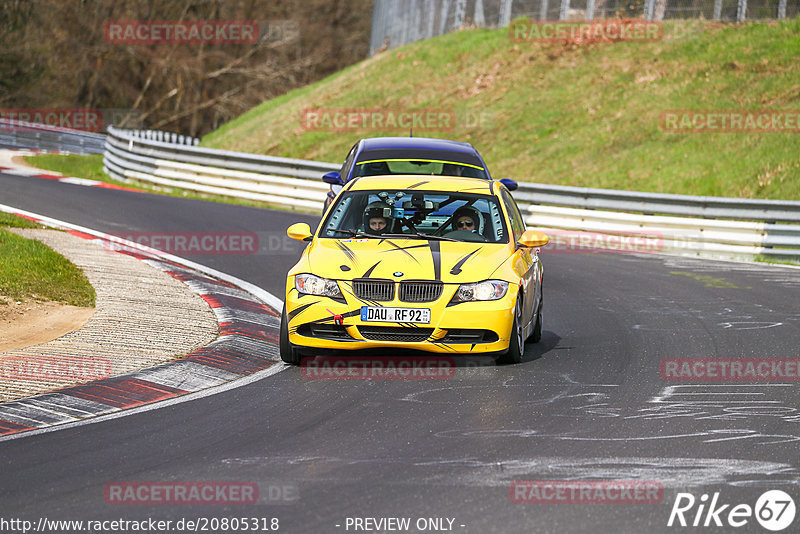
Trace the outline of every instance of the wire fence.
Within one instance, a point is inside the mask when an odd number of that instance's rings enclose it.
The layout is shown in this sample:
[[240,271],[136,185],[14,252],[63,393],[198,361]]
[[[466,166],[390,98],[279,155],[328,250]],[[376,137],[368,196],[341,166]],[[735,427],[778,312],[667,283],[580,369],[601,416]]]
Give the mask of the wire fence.
[[655,20],[678,19],[701,19],[734,22],[795,18],[800,11],[800,0],[509,0],[374,0],[370,49],[370,54],[469,27],[507,27],[513,18],[525,16],[533,20],[563,20],[586,21],[615,18]]

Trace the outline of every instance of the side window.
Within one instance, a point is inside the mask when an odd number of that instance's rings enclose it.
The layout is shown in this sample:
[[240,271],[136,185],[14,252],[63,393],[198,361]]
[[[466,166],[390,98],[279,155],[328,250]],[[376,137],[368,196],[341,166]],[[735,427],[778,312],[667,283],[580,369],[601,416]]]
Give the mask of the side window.
[[516,204],[508,191],[504,189],[501,192],[501,196],[507,212],[510,218],[515,241],[519,240],[526,229],[524,220]]
[[348,178],[354,162],[358,143],[356,143],[351,149],[342,166],[340,173],[341,177],[344,182],[348,181]]

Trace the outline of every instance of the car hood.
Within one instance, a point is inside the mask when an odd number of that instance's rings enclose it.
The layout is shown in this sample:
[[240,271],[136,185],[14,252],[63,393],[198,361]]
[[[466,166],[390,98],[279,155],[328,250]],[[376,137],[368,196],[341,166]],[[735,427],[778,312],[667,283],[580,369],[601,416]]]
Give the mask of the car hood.
[[[457,242],[415,239],[378,239],[355,238],[342,240],[334,239],[318,239],[308,252],[308,265],[312,273],[326,278],[342,280],[358,278],[410,279],[441,280],[446,283],[465,283],[488,279],[508,258],[511,247],[507,244],[491,244],[471,242]],[[396,276],[397,271],[404,274]]]

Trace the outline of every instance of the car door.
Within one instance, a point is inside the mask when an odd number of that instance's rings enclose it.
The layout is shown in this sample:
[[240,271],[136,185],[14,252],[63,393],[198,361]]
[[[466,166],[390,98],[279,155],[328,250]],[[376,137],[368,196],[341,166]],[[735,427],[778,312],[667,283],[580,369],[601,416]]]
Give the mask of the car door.
[[[538,256],[528,247],[519,247],[514,253],[519,264],[519,270],[521,274],[523,294],[523,315],[526,319],[525,324],[526,334],[530,334],[530,323],[534,318],[536,307],[539,299],[537,283],[538,277]],[[508,216],[515,244],[521,238],[526,229],[525,222],[513,198],[506,188],[500,188],[500,195]]]

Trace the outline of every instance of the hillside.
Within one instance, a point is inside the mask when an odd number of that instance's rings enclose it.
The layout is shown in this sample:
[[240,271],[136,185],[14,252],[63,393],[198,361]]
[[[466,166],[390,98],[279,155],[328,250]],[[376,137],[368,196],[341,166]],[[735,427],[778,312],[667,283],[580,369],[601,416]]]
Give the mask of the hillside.
[[[443,119],[428,122],[440,131],[416,131],[414,134],[471,141],[483,154],[494,176],[546,183],[674,193],[759,198],[800,199],[800,130],[790,130],[791,121],[777,123],[783,132],[700,133],[689,131],[665,131],[662,113],[673,110],[794,110],[796,118],[800,105],[800,19],[778,23],[724,24],[698,21],[665,23],[663,40],[576,44],[512,41],[507,30],[465,30],[378,54],[313,84],[265,102],[203,138],[204,146],[340,163],[352,143],[360,137],[409,134],[407,128],[344,128],[337,132],[331,120],[341,110],[367,110],[369,120],[390,122],[395,112],[432,112]],[[313,117],[303,113],[306,109],[318,110]]]

